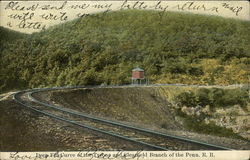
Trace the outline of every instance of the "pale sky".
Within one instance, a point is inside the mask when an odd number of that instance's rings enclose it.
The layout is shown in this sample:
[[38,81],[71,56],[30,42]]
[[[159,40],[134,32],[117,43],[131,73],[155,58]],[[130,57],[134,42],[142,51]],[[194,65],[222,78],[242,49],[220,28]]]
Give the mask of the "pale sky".
[[[186,12],[198,14],[202,14],[219,16],[250,21],[250,7],[248,1],[160,1],[139,1],[139,3],[135,1],[68,1],[2,1],[0,3],[0,25],[10,29],[22,32],[29,33],[36,32],[40,31],[43,27],[47,28],[56,24],[75,19],[79,15],[95,13],[106,11],[106,10],[113,11],[132,8],[144,10],[145,9],[149,10],[168,11]],[[51,20],[45,19],[49,17],[55,20]]]

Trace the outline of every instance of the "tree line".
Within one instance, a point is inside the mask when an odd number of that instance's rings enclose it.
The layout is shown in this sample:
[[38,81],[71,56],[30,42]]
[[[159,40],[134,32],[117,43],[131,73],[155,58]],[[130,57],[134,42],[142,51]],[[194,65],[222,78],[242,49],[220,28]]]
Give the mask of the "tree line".
[[250,38],[249,34],[250,26],[250,22],[211,16],[166,12],[165,13],[154,11],[125,10],[84,17],[58,25],[51,27],[44,31],[27,35],[11,31],[0,27],[1,42],[0,87],[0,91],[2,92],[7,90],[40,87],[74,85],[123,84],[130,84],[131,70],[138,66],[144,68],[146,76],[150,79],[152,83],[174,83],[197,84],[218,84],[225,85],[238,83],[243,84],[248,82],[250,58]]

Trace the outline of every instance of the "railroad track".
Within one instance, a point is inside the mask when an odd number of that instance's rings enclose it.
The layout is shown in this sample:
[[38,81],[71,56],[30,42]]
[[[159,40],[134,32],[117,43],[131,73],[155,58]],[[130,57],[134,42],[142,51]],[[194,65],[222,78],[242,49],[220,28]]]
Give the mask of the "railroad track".
[[[47,91],[64,89],[87,88],[96,88],[94,87],[60,87],[56,88],[36,89],[31,90],[21,91],[13,95],[13,99],[18,103],[34,111],[54,119],[68,123],[82,128],[86,128],[90,130],[128,141],[144,146],[152,150],[233,150],[230,148],[206,143],[182,137],[176,136],[171,135],[146,129],[136,127],[122,123],[117,122],[99,118],[69,109],[63,108],[63,107],[50,104],[47,102],[41,101],[34,97],[35,93]],[[107,88],[114,88],[112,87],[104,87]]]

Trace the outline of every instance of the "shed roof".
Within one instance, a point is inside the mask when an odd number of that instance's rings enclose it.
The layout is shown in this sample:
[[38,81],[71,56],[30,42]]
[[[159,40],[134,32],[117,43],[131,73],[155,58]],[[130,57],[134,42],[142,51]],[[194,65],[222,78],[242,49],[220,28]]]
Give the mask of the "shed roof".
[[137,67],[132,70],[133,71],[144,71],[144,70],[138,67]]

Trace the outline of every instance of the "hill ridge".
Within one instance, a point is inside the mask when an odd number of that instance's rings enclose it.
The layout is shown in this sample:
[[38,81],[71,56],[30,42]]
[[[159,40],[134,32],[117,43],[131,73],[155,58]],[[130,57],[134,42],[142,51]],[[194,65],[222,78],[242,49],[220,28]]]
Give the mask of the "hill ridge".
[[4,42],[4,47],[1,52],[1,56],[2,62],[0,72],[1,91],[17,88],[26,88],[52,86],[75,85],[118,84],[126,84],[130,83],[130,76],[132,68],[136,66],[140,66],[145,69],[147,77],[154,83],[174,83],[197,84],[231,84],[238,83],[243,84],[248,82],[247,78],[250,61],[250,39],[247,33],[250,28],[250,22],[222,18],[220,17],[178,13],[163,13],[159,16],[159,12],[153,11],[130,11],[126,10],[107,13],[105,15],[99,14],[74,20],[63,24],[54,26],[43,31],[19,38],[14,41],[8,41]]

